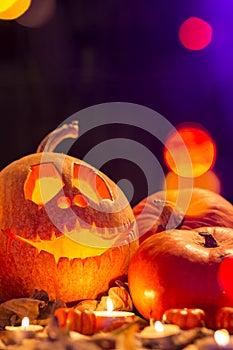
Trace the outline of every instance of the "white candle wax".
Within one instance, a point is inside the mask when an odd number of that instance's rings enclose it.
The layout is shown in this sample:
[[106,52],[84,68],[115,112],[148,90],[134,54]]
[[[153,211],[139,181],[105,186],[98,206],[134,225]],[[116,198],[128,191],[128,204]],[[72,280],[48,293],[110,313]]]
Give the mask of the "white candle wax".
[[6,326],[5,328],[6,330],[16,332],[20,331],[27,332],[33,332],[35,333],[42,330],[43,328],[42,326],[38,325],[30,325],[26,328],[25,328],[21,326]]
[[22,321],[21,326],[6,326],[5,329],[8,333],[9,337],[15,340],[15,341],[19,341],[25,338],[31,338],[35,337],[36,333],[44,329],[43,328],[43,327],[39,325],[33,325],[29,324],[29,320],[26,316]]
[[178,334],[180,333],[180,329],[178,326],[170,324],[164,324],[161,326],[163,326],[162,330],[156,330],[154,326],[149,326],[144,328],[141,333],[140,333],[142,337],[147,338],[151,338],[155,339],[173,336]]
[[96,331],[99,331],[107,327],[114,322],[120,322],[124,323],[132,321],[135,315],[133,312],[123,311],[113,311],[114,309],[113,303],[110,297],[108,297],[106,302],[107,306],[107,310],[105,311],[94,311],[94,313],[96,317]]
[[177,325],[167,324],[162,324],[161,322],[157,321],[154,326],[152,323],[150,326],[144,328],[140,333],[136,333],[135,335],[137,340],[141,342],[143,346],[149,346],[153,345],[157,346],[162,349],[172,349],[176,346],[174,344],[175,337],[179,335],[180,333],[180,329]]
[[[222,330],[218,330],[220,331],[216,331],[214,336],[205,337],[205,338],[197,340],[196,343],[198,347],[198,349],[203,350],[233,350],[233,337],[230,337],[229,335],[228,341],[226,341],[225,332]],[[221,332],[223,333],[221,339]]]
[[107,327],[111,324],[111,323],[120,321],[125,322],[130,322],[134,319],[135,315],[133,312],[119,311],[111,311],[113,312],[105,311],[94,311],[94,313],[96,317],[96,330],[98,331]]

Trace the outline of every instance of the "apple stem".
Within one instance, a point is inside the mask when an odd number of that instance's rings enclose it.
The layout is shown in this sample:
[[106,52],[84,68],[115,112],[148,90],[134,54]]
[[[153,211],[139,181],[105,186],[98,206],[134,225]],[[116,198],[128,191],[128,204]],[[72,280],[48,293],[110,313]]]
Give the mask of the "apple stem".
[[205,238],[205,241],[204,246],[207,248],[214,248],[219,246],[216,240],[215,239],[210,233],[206,232],[199,232],[199,236],[200,235]]
[[36,151],[37,153],[44,152],[53,152],[57,145],[62,141],[67,138],[72,138],[76,139],[78,136],[78,130],[79,132],[78,126],[78,122],[76,121],[72,121],[68,124],[64,124],[51,132],[41,141]]

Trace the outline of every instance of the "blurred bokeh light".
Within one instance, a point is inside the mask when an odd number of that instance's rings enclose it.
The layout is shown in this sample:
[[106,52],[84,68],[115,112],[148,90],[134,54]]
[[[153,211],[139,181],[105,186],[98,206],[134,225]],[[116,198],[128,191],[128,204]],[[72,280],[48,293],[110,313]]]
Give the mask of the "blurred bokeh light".
[[[221,194],[221,182],[219,178],[216,173],[212,170],[209,170],[209,171],[202,175],[193,179],[193,186],[196,187],[210,190],[215,192],[219,194]],[[164,189],[170,190],[171,189],[176,189],[180,188],[180,182],[181,178],[176,174],[174,172],[170,171],[171,172],[168,172],[165,178]],[[183,182],[184,184],[184,180],[183,178]]]
[[233,298],[233,257],[231,256],[226,256],[222,261],[219,268],[218,273],[218,280],[220,289],[224,291],[225,294],[231,298]]
[[34,28],[38,28],[43,26],[47,24],[52,18],[54,15],[56,8],[56,0],[32,0],[30,8],[21,16],[17,19],[17,22],[22,25],[26,27]]
[[0,3],[0,19],[9,20],[13,20],[17,18],[27,11],[31,3],[31,0],[2,0]]
[[[176,127],[177,131],[172,133],[168,138],[165,145],[164,152],[164,158],[167,165],[169,169],[175,173],[180,176],[189,177],[198,177],[202,175],[212,168],[215,162],[216,156],[216,147],[215,143],[211,137],[201,126],[194,124],[186,124],[182,125]],[[186,154],[187,150],[189,154],[192,167],[192,172],[190,172],[190,164],[187,164],[187,159]]]
[[211,25],[205,21],[199,18],[195,17],[191,17],[183,22],[180,27],[179,30],[178,36],[180,41],[185,48],[192,50],[200,50],[204,48],[209,45],[212,39],[212,35],[213,31]]

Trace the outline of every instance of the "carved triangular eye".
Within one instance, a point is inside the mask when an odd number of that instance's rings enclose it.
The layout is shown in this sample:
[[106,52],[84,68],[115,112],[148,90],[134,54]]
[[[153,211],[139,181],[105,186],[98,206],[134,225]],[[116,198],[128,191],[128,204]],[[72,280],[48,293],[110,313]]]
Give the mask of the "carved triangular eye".
[[53,163],[42,163],[32,166],[31,166],[24,185],[24,191],[25,199],[30,200],[35,203],[39,206],[43,205],[49,201],[61,190],[64,185],[61,175],[58,171]]
[[114,201],[115,197],[109,183],[102,177],[98,171],[91,167],[85,164],[73,163],[73,186],[79,189],[79,191],[83,194],[88,198],[97,203],[104,199],[108,199]]

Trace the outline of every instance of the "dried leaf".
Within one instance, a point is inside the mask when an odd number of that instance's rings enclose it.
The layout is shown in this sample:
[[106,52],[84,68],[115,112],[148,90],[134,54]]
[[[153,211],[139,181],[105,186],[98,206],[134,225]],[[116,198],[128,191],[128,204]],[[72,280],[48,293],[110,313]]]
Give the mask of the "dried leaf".
[[40,312],[38,316],[38,320],[45,320],[49,318],[53,313],[54,315],[54,311],[59,308],[65,308],[66,306],[66,305],[61,299],[57,299],[53,301],[50,301],[44,305],[44,306],[40,308]]
[[0,304],[0,328],[4,329],[3,328],[7,325],[9,325],[13,322],[17,324],[21,322],[22,318],[26,316],[31,320],[35,320],[38,316],[40,311],[40,308],[44,306],[44,302],[43,301],[30,298],[20,298],[16,299],[12,299]]
[[117,286],[124,289],[129,293],[129,289],[128,284],[127,282],[124,282],[120,280],[116,280],[115,283]]
[[57,317],[52,316],[48,319],[48,323],[46,328],[46,332],[48,336],[49,339],[53,341],[57,339],[61,338],[62,333],[60,327],[59,322],[57,318]]
[[97,305],[97,306],[96,310],[100,311],[107,310],[107,300],[108,296],[102,296],[101,300],[100,301]]
[[130,296],[126,289],[125,289],[118,287],[113,287],[109,290],[108,294],[111,298],[113,302],[114,310],[119,310],[132,311],[133,309],[133,304]]
[[89,310],[94,311],[96,310],[98,302],[97,300],[92,300],[86,299],[88,300],[84,300],[78,303],[75,307],[75,309],[77,309],[81,311]]
[[49,296],[47,292],[43,290],[39,290],[35,289],[34,293],[32,294],[31,298],[44,301],[46,303],[50,302],[49,301]]
[[136,318],[137,319],[133,322],[128,324],[128,325],[124,330],[123,328],[123,332],[118,335],[119,340],[118,343],[119,348],[130,350],[134,350],[135,348],[135,334],[143,324],[146,321],[144,321],[139,318],[138,319]]
[[[119,287],[113,287],[109,289],[108,294],[108,295],[111,299],[113,304],[114,310],[131,311],[133,310],[133,304],[130,295],[125,288]],[[96,310],[106,310],[107,308],[107,296],[103,296],[100,301],[98,305]]]

